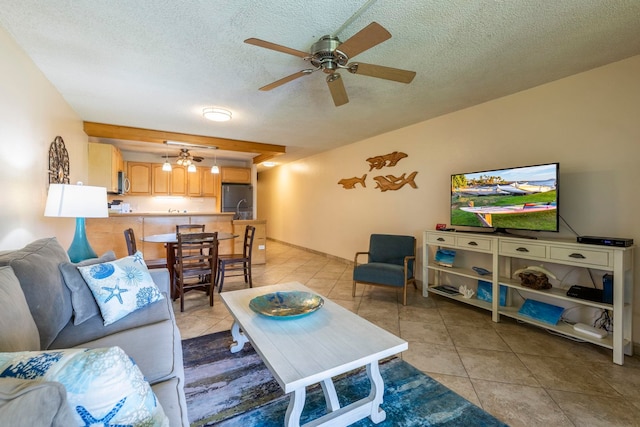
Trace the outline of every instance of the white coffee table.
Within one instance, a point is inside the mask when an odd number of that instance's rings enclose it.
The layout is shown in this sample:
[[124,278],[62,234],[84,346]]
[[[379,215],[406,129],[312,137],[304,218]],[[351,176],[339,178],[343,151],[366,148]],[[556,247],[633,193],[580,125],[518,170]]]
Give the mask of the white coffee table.
[[[278,291],[298,291],[315,292],[299,283],[288,283],[221,293],[221,298],[235,320],[231,331],[235,342],[231,347],[232,352],[239,352],[246,342],[250,342],[285,392],[291,396],[285,418],[285,426],[300,427],[300,416],[304,406],[307,386],[320,383],[325,396],[328,413],[305,426],[346,426],[368,416],[375,424],[383,421],[387,415],[379,406],[383,402],[384,384],[379,371],[378,361],[408,349],[407,342],[323,297],[325,305],[315,312],[295,319],[275,319],[255,313],[249,306],[250,300],[257,296]],[[365,366],[371,385],[371,390],[368,396],[345,407],[340,407],[332,377],[359,368]]]

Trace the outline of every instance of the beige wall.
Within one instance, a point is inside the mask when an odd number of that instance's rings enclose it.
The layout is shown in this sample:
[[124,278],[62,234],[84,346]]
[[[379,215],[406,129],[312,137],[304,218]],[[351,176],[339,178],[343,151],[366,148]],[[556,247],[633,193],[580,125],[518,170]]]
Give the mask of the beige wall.
[[0,193],[0,250],[18,248],[39,237],[56,236],[66,248],[71,242],[75,225],[74,220],[65,218],[45,218],[43,214],[48,185],[48,153],[50,144],[58,135],[63,138],[70,157],[70,177],[72,183],[85,180],[87,175],[87,137],[82,129],[82,121],[69,106],[58,92],[4,30],[0,28],[0,178],[3,187]]
[[[640,120],[640,55],[632,58],[513,95],[346,146],[261,173],[257,185],[258,218],[268,220],[267,232],[269,237],[352,260],[354,251],[366,249],[369,233],[376,232],[412,234],[421,239],[421,231],[448,220],[449,174],[459,172],[556,161],[561,163],[561,214],[578,233],[630,237],[640,244],[640,226],[637,218],[640,211]],[[63,136],[70,156],[71,182],[84,181],[87,175],[87,138],[82,129],[82,121],[7,33],[0,28],[0,183],[0,250],[17,248],[39,237],[57,236],[65,248],[70,244],[74,228],[73,219],[44,218],[43,213],[48,181],[48,148],[56,135]],[[401,150],[410,155],[391,170],[396,175],[418,171],[415,190],[408,187],[383,193],[375,188],[366,158]],[[366,174],[367,189],[344,190],[336,183],[342,179]],[[635,342],[640,342],[640,298],[635,298]],[[636,274],[636,295],[640,295],[640,275]],[[635,265],[640,267],[640,249],[635,256]],[[559,235],[572,235],[564,226]]]
[[[640,70],[640,55],[629,59],[464,110],[381,135],[260,173],[258,179],[258,218],[267,220],[268,237],[351,260],[357,250],[366,250],[371,232],[411,234],[421,243],[421,231],[449,221],[449,174],[521,165],[560,161],[560,214],[579,234],[630,237],[640,244]],[[405,187],[397,191],[381,192],[374,188],[373,176],[389,173],[396,175],[417,170],[417,189]],[[369,173],[366,158],[391,152],[396,150],[409,154],[396,167]],[[366,189],[345,190],[336,183],[341,179],[362,175],[368,173]],[[640,341],[640,296],[635,303],[635,343]],[[560,233],[544,233],[540,237],[573,236],[563,223]],[[640,274],[636,273],[635,294],[640,295]],[[635,265],[640,269],[640,249],[635,255]]]

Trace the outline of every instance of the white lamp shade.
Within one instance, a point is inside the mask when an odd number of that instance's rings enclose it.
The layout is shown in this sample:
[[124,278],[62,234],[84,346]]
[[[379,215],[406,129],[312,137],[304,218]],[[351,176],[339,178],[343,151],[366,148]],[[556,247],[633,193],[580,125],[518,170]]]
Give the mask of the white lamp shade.
[[100,187],[79,185],[57,184],[50,184],[44,215],[48,217],[96,218],[101,217],[108,217],[108,212],[106,188]]

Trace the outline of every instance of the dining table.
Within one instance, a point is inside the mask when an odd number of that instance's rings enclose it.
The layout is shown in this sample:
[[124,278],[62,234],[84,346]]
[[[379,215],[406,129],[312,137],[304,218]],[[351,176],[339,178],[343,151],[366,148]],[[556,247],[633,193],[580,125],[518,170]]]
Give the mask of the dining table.
[[[166,249],[167,269],[169,270],[171,295],[172,299],[176,298],[175,289],[174,270],[176,250],[178,240],[177,233],[173,232],[174,233],[166,233],[143,236],[140,240],[150,243],[161,243],[165,245]],[[228,240],[239,236],[228,232],[218,232],[218,240]]]

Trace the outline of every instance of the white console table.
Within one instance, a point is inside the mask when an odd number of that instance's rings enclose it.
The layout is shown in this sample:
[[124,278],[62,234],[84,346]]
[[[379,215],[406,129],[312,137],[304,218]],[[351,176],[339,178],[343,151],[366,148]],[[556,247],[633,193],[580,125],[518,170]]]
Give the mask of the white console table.
[[[459,232],[423,231],[423,276],[424,280],[423,295],[436,294],[491,311],[493,321],[498,322],[501,315],[509,317],[613,350],[613,362],[620,365],[624,364],[624,355],[632,355],[633,247],[616,247],[580,244],[561,240],[532,240],[515,237],[507,237]],[[594,282],[601,288],[601,277],[606,273],[613,273],[613,304],[597,302],[566,296],[567,289],[572,285],[592,286],[592,283],[562,283],[560,288],[556,282],[549,290],[535,290],[521,285],[519,279],[512,277],[514,271],[525,266],[543,266],[559,277],[569,277],[573,269],[588,270],[590,277],[600,278]],[[587,310],[606,310],[612,314],[613,332],[601,339],[575,331],[571,325],[561,321],[555,326],[518,314],[523,298],[538,300],[570,309]],[[453,295],[433,288],[442,284],[449,284],[456,287],[463,284],[472,289],[480,279],[492,283],[492,302],[477,299],[475,294],[472,298],[465,298],[460,295]],[[456,250],[456,257],[452,268],[435,263],[435,254],[438,248]],[[506,306],[499,305],[500,285],[507,288]],[[483,267],[492,273],[487,275],[479,275],[471,266]]]

